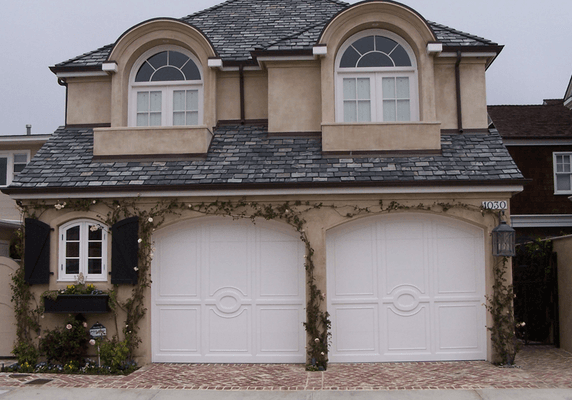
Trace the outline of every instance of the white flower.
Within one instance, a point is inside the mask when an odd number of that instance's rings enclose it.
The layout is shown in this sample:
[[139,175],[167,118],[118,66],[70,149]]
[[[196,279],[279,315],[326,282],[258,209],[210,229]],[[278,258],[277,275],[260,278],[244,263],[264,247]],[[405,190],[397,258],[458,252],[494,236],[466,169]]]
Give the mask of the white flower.
[[138,243],[142,243],[142,238],[139,238],[138,241]]
[[83,322],[83,327],[86,328],[87,328],[87,323],[85,322]]
[[154,256],[154,254],[152,253],[150,253],[150,258],[153,258]]
[[38,339],[42,339],[42,337],[40,336],[38,336]]
[[319,344],[320,340],[319,338],[315,338],[314,340],[317,344],[318,342]]
[[91,339],[89,342],[89,344],[93,346],[94,344],[95,346],[95,342],[96,343],[94,339]]
[[95,225],[91,225],[93,226],[90,226],[90,231],[94,232],[99,230],[99,226]]
[[151,217],[149,217],[148,220],[149,223],[152,223],[153,222],[153,218]]
[[64,209],[64,205],[57,203],[59,204],[55,204],[54,206],[57,210],[61,210],[63,207]]
[[134,271],[138,271],[139,270],[137,266],[135,268],[134,266]]
[[71,324],[67,324],[66,327],[66,329],[71,330],[72,329],[72,325]]
[[41,318],[44,319],[44,315],[42,313]]
[[321,352],[321,355],[324,356],[326,354],[323,352]]
[[96,204],[96,200],[94,200],[93,199],[92,204]]

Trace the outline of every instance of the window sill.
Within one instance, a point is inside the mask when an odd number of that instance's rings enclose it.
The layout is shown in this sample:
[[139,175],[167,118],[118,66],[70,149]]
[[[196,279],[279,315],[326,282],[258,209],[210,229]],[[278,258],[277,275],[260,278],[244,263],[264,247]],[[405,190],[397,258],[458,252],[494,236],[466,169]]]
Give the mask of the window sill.
[[196,126],[190,127],[132,127],[110,128],[94,128],[94,140],[93,155],[97,158],[125,158],[164,156],[178,156],[193,157],[206,155],[213,136],[212,132],[205,126]]
[[381,152],[404,151],[413,152],[440,151],[441,147],[441,122],[405,122],[403,123],[338,123],[322,125],[322,144],[324,153],[363,152]]

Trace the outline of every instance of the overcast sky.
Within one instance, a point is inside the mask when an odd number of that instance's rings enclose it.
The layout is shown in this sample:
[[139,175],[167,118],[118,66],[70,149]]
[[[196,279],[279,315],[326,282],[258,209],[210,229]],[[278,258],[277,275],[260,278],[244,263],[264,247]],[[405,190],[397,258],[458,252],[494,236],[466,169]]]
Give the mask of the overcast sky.
[[[179,18],[222,2],[214,0],[0,0],[0,36],[2,40],[0,71],[0,135],[25,134],[25,124],[32,124],[32,133],[51,133],[64,122],[65,89],[57,84],[57,79],[47,67],[114,42],[127,28],[147,19],[163,16]],[[569,23],[572,12],[572,0],[405,0],[401,2],[416,10],[427,19],[492,40],[506,47],[487,71],[487,90],[488,104],[538,104],[547,98],[562,98],[572,75],[572,30]]]

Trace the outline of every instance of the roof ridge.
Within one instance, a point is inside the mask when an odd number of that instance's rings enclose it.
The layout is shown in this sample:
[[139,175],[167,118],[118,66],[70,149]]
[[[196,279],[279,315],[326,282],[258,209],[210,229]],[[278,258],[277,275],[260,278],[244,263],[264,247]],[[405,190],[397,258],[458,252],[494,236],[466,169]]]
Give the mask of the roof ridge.
[[79,59],[90,55],[103,50],[106,50],[114,46],[114,42],[103,46],[99,48],[92,51],[87,52],[59,63],[55,65],[56,67],[65,64],[72,62],[73,62]]
[[191,18],[205,13],[209,11],[215,10],[224,6],[228,3],[236,2],[241,0],[227,0],[223,2],[204,9],[180,18],[182,20],[190,19]]
[[490,44],[494,45],[499,43],[497,43],[492,41],[492,40],[479,36],[472,34],[450,27],[449,26],[432,21],[427,20],[428,24],[435,26],[439,28],[444,29],[449,31],[472,39],[481,41]]

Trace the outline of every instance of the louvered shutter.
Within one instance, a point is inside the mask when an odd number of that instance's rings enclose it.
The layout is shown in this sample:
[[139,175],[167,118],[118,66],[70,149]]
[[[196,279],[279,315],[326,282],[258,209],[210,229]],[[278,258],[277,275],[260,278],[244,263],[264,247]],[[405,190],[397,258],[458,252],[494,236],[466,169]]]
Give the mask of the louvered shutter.
[[50,247],[50,233],[52,229],[49,225],[35,219],[25,218],[25,252],[24,257],[25,281],[30,284],[48,284],[50,272],[49,269]]
[[112,242],[111,284],[136,284],[138,280],[138,274],[135,269],[138,265],[138,240],[139,222],[138,217],[131,217],[118,222],[111,227]]

